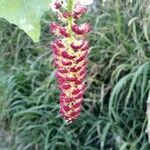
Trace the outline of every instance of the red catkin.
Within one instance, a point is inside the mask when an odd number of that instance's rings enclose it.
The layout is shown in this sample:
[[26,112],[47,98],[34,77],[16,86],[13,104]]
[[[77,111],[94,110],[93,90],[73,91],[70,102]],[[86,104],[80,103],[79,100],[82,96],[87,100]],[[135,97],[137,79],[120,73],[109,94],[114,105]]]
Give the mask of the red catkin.
[[85,40],[87,34],[90,30],[90,26],[89,23],[85,23],[81,25],[77,26],[77,21],[81,16],[87,12],[87,8],[83,6],[81,6],[77,3],[73,8],[74,8],[71,12],[69,11],[63,11],[62,4],[63,6],[63,0],[56,0],[54,4],[54,8],[57,9],[57,15],[59,19],[64,20],[68,23],[65,27],[63,24],[63,26],[58,23],[52,22],[50,26],[50,31],[55,35],[59,37],[51,44],[51,47],[53,51],[54,60],[54,64],[57,69],[55,75],[57,79],[58,87],[59,88],[61,93],[60,96],[60,113],[67,122],[70,123],[77,119],[77,117],[79,117],[83,100],[83,95],[86,89],[86,85],[84,83],[87,73],[86,68],[88,60],[87,56],[88,54],[89,42]]

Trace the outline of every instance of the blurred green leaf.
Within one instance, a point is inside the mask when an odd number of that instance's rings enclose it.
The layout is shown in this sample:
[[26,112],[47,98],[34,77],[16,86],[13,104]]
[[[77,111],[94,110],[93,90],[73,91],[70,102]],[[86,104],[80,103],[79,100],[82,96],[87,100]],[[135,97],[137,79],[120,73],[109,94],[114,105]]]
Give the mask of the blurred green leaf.
[[49,4],[51,0],[13,0],[1,0],[0,3],[0,18],[4,18],[9,22],[16,25],[21,29],[25,31],[28,35],[34,42],[38,42],[39,40],[41,29],[40,23],[40,19],[43,14],[47,9],[48,11]]

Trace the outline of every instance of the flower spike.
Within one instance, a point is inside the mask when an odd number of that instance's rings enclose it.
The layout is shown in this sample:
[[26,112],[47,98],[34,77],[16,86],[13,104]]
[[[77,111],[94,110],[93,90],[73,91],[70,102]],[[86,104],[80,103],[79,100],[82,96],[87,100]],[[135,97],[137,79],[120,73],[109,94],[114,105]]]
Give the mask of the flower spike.
[[86,89],[86,85],[84,83],[87,73],[86,69],[88,60],[87,55],[88,57],[88,54],[89,42],[85,40],[87,34],[90,30],[90,25],[87,23],[78,26],[77,24],[77,20],[83,15],[87,12],[87,8],[85,6],[81,6],[79,2],[76,0],[68,0],[68,4],[67,9],[63,9],[63,4],[66,2],[62,0],[56,0],[53,4],[55,9],[57,10],[56,13],[58,17],[58,20],[64,21],[65,20],[66,25],[64,26],[63,24],[63,26],[58,23],[52,22],[50,26],[50,31],[54,34],[59,37],[59,38],[54,41],[51,45],[51,47],[53,51],[54,60],[54,64],[57,69],[56,73],[55,75],[57,79],[58,87],[60,90],[60,113],[66,121],[67,123],[71,123],[79,117],[83,100],[83,96]]

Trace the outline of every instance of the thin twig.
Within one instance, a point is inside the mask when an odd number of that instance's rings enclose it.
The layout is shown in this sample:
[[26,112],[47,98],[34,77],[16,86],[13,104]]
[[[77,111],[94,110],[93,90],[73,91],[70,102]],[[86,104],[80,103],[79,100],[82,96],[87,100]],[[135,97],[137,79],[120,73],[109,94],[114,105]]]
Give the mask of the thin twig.
[[[147,127],[147,131],[146,131],[148,135],[148,141],[150,144],[150,89],[149,91],[147,103],[147,112],[146,113],[148,121]],[[149,83],[150,85],[150,82]]]

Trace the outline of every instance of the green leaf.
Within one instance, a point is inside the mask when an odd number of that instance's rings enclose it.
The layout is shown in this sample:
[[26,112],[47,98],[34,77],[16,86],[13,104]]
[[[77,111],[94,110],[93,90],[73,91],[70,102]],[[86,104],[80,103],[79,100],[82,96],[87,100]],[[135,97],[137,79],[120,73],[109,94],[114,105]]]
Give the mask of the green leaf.
[[40,19],[44,12],[49,9],[49,4],[51,0],[0,0],[0,18],[4,18],[9,22],[18,26],[18,27],[26,32],[28,36],[32,37],[31,38],[34,42],[38,42],[39,40],[41,29],[40,23]]

